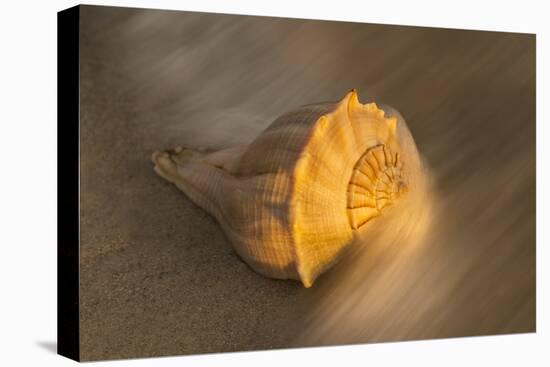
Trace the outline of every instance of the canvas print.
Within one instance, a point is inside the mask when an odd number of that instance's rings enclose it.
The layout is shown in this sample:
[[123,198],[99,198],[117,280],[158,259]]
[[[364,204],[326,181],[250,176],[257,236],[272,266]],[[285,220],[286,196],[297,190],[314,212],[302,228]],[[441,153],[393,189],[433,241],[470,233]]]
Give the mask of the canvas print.
[[79,6],[59,13],[59,158],[60,181],[59,276],[59,353],[80,361],[400,341],[535,332],[535,35],[497,32],[98,6]]

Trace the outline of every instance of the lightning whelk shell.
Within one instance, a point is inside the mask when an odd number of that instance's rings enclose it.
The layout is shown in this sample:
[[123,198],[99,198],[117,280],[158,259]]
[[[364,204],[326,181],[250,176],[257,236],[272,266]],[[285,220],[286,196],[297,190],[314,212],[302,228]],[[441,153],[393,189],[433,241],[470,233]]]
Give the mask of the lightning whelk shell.
[[403,145],[415,145],[404,122],[399,116],[388,116],[375,103],[361,104],[358,100],[356,90],[351,90],[340,102],[309,105],[298,108],[279,117],[249,145],[235,147],[207,154],[188,149],[178,149],[154,153],[152,158],[157,173],[177,186],[194,202],[216,218],[236,251],[254,270],[268,277],[300,280],[305,287],[310,287],[316,278],[336,262],[344,249],[353,239],[355,232],[371,225],[372,219],[378,216],[407,190],[407,156],[403,156]]

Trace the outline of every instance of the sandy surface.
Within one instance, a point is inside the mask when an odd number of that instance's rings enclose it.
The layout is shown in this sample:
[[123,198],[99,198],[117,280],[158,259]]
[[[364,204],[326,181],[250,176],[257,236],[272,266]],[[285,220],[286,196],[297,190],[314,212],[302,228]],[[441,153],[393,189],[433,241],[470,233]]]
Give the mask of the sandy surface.
[[[365,342],[535,331],[535,45],[534,36],[507,34],[199,14],[82,7],[81,60],[81,351],[83,360],[107,359],[262,349],[304,345]],[[176,145],[218,147],[249,141],[282,112],[307,103],[338,99],[351,87],[358,88],[362,102],[374,100],[388,103],[400,109],[434,174],[434,199],[439,211],[428,241],[413,255],[397,246],[366,245],[359,262],[348,259],[321,278],[313,289],[304,289],[298,282],[270,280],[255,273],[237,257],[214,220],[152,171],[151,152]],[[345,299],[348,312],[341,312]]]

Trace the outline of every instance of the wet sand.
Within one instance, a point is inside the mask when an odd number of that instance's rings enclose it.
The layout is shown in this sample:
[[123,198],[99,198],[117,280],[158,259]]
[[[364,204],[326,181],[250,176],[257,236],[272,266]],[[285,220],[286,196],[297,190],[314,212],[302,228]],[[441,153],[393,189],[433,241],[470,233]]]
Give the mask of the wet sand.
[[[205,14],[83,6],[81,20],[81,359],[91,360],[266,349],[287,347],[527,332],[535,331],[535,38],[528,35]],[[215,220],[152,171],[151,152],[175,146],[219,148],[249,141],[281,113],[303,104],[338,99],[350,88],[358,88],[361,102],[374,101],[391,104],[402,112],[433,174],[436,216],[430,234],[417,250],[411,252],[406,243],[384,241],[373,231],[372,242],[357,246],[359,252],[322,276],[312,289],[304,289],[298,282],[267,279],[257,274],[236,256]]]

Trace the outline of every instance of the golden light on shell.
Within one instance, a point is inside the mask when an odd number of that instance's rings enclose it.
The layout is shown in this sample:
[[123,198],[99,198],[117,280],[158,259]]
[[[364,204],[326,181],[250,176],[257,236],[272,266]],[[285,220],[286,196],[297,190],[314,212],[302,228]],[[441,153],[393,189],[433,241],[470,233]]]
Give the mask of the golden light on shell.
[[300,280],[305,287],[310,287],[317,277],[336,263],[359,230],[367,230],[384,211],[409,190],[406,158],[401,148],[401,133],[410,134],[406,126],[394,116],[388,116],[374,103],[360,104],[355,90],[351,90],[340,102],[307,105],[286,113],[274,121],[248,145],[244,145],[206,154],[189,149],[180,149],[153,153],[155,171],[182,190],[191,200],[215,217],[237,253],[257,272],[272,278]]

